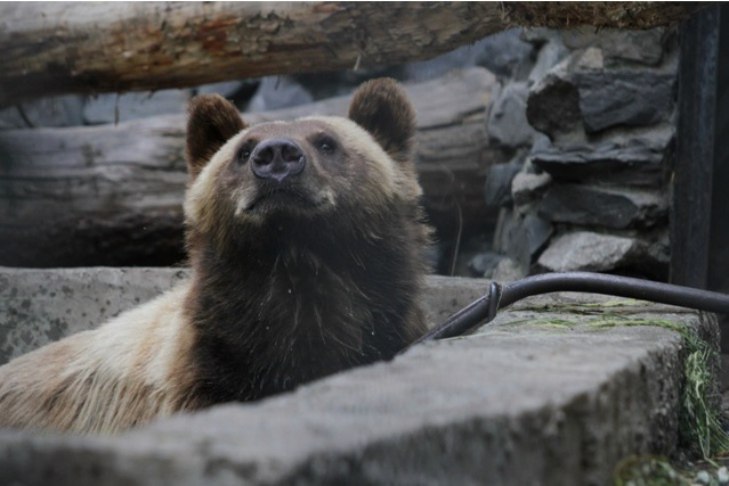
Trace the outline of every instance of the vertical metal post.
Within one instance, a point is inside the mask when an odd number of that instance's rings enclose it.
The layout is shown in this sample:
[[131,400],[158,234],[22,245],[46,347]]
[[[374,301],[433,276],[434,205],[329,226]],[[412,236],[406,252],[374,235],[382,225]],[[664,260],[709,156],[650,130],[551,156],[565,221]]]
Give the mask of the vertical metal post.
[[715,145],[715,137],[719,35],[720,7],[713,5],[698,12],[683,24],[681,32],[681,59],[678,100],[679,112],[676,156],[673,181],[673,199],[671,219],[671,282],[699,288],[706,288],[708,283],[710,242]]
[[729,6],[722,5],[719,10],[719,40],[715,107],[714,164],[712,204],[710,237],[708,282],[709,288],[729,293]]

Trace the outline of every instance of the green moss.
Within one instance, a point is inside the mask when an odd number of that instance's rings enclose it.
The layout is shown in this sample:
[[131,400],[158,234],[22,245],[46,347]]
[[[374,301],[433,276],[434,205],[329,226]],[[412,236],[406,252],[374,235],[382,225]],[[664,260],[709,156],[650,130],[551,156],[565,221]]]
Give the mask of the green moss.
[[655,319],[628,318],[612,316],[608,318],[594,320],[594,325],[601,329],[620,326],[652,326],[661,327],[676,332],[682,336],[687,355],[684,361],[684,384],[681,394],[679,425],[679,432],[683,442],[698,450],[702,458],[707,459],[720,453],[729,451],[729,437],[722,427],[720,410],[707,399],[713,392],[713,379],[711,371],[712,363],[716,358],[715,352],[690,328],[667,320]]
[[568,319],[550,318],[540,318],[538,319],[525,319],[510,321],[505,325],[512,326],[527,324],[533,325],[542,328],[571,329],[578,325],[577,321]]
[[[572,314],[575,318],[530,318],[511,322],[507,325],[525,325],[562,330],[581,329],[591,329],[598,332],[609,328],[642,326],[659,327],[678,333],[681,337],[685,355],[683,363],[684,380],[680,398],[679,421],[679,434],[681,444],[689,449],[690,455],[699,456],[715,469],[717,465],[711,459],[729,451],[729,436],[723,429],[718,404],[710,399],[715,386],[712,368],[718,358],[715,351],[690,327],[665,319],[636,317],[645,303],[620,299],[605,303],[589,304],[548,305],[529,308],[533,312]],[[616,466],[614,481],[617,486],[659,486],[696,484],[697,465],[687,464],[685,468],[675,468],[667,458],[651,456],[630,456]],[[708,484],[720,484],[712,472]]]
[[526,309],[540,312],[561,313],[569,313],[579,315],[600,315],[608,313],[635,313],[637,309],[646,308],[647,302],[633,299],[618,298],[616,299],[593,303],[580,303],[576,304],[564,303],[553,303],[541,305],[531,305]]
[[716,353],[691,328],[669,320],[652,318],[641,318],[614,312],[616,306],[624,306],[626,301],[620,300],[611,305],[551,306],[550,312],[571,313],[583,316],[572,319],[531,319],[516,321],[509,324],[523,323],[527,322],[534,326],[567,329],[586,327],[598,330],[619,327],[650,326],[668,329],[681,335],[686,353],[684,361],[684,385],[681,392],[679,423],[679,431],[681,442],[703,458],[708,459],[729,450],[729,436],[722,427],[720,411],[717,406],[708,399],[713,392],[712,364],[717,358]]
[[713,353],[703,341],[699,340],[702,345],[693,349],[689,348],[689,353],[684,364],[685,383],[681,398],[681,414],[679,422],[681,436],[687,439],[690,444],[697,445],[703,458],[707,459],[720,453],[729,451],[729,437],[722,427],[720,413],[716,406],[707,402],[707,398],[712,391],[713,383],[710,370],[711,362],[714,358]]

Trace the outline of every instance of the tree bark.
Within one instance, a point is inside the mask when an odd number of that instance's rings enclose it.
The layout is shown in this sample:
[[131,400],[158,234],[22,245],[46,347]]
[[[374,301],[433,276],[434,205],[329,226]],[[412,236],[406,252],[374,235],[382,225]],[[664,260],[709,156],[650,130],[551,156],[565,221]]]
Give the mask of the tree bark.
[[636,2],[551,3],[467,2],[406,3],[348,2],[254,3],[249,2],[91,3],[17,3],[0,4],[0,74],[0,106],[12,105],[29,98],[66,93],[93,93],[185,87],[220,81],[268,75],[361,68],[388,65],[432,57],[516,25],[540,25],[570,27],[585,23],[601,27],[646,28],[681,20],[697,9],[696,5]]
[[[135,265],[173,264],[183,257],[182,222],[182,201],[187,177],[184,157],[185,115],[166,115],[112,125],[89,127],[29,129],[0,132],[0,265],[22,266]],[[498,86],[495,77],[484,68],[471,68],[436,80],[407,87],[418,116],[417,163],[431,216],[449,237],[458,218],[481,222],[485,211],[483,193],[486,172],[491,163],[505,161],[503,154],[489,144],[486,129],[487,110]],[[265,113],[243,114],[244,119],[251,123],[313,115],[346,115],[349,97],[339,97],[308,105]]]

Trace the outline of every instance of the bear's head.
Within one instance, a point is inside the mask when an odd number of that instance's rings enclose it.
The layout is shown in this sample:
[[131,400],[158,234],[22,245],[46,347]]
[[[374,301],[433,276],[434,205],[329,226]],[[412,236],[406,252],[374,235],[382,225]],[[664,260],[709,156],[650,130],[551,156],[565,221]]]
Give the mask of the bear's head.
[[[195,245],[190,241],[202,238],[220,248],[244,235],[265,235],[267,229],[296,227],[299,234],[311,231],[314,236],[323,237],[322,231],[331,231],[333,221],[366,237],[375,234],[384,214],[399,212],[407,219],[419,219],[418,201],[422,192],[417,180],[411,153],[415,128],[414,110],[403,91],[394,80],[379,79],[365,83],[356,91],[350,104],[349,117],[309,117],[286,122],[272,122],[247,126],[233,105],[218,95],[199,96],[192,101],[187,134],[187,154],[190,183],[185,203],[185,214],[191,251]],[[316,224],[328,220],[328,225]]]

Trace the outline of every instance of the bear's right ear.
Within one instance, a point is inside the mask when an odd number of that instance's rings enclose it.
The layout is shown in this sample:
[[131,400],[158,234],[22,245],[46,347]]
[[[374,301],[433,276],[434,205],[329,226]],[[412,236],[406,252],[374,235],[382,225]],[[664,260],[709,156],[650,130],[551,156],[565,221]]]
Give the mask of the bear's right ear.
[[191,181],[195,178],[210,159],[227,141],[246,127],[236,107],[220,95],[213,94],[197,96],[191,100],[188,111],[189,115],[187,126],[186,153],[189,174]]
[[413,141],[416,129],[415,112],[405,92],[395,80],[388,78],[380,78],[365,82],[354,93],[349,110],[349,118],[368,131],[393,159],[400,162],[405,162],[411,160],[413,145]]

